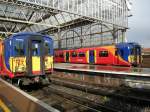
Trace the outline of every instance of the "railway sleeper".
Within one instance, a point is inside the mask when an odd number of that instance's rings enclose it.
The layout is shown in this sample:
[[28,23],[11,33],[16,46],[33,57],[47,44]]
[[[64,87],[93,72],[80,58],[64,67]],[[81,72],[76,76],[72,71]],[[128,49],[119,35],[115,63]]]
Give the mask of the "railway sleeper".
[[119,110],[111,107],[107,107],[101,104],[94,102],[91,100],[89,100],[85,98],[69,94],[65,92],[61,91],[58,90],[52,87],[49,87],[49,89],[45,91],[50,92],[51,92],[65,98],[75,102],[81,105],[86,106],[93,109],[94,110],[100,110],[104,112],[117,112],[121,110]]
[[51,83],[62,86],[69,87],[69,88],[76,89],[86,92],[97,95],[101,95],[110,97],[118,99],[124,101],[122,102],[127,102],[131,104],[137,104],[142,106],[146,106],[146,107],[150,106],[150,100],[149,98],[145,98],[134,96],[132,96],[128,94],[123,93],[125,94],[117,93],[120,91],[115,90],[117,91],[112,91],[110,92],[103,90],[99,88],[89,87],[91,86],[85,85],[81,85],[73,83],[61,81],[62,80],[57,80],[51,79],[52,81]]

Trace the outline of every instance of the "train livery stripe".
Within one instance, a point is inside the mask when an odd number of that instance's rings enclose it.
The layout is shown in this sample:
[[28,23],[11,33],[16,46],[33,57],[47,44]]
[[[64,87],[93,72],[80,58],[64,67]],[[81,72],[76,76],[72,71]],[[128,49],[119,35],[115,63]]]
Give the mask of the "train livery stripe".
[[101,47],[101,49],[108,51],[109,51],[109,52],[114,60],[117,60],[117,57],[119,62],[118,64],[123,63],[127,65],[131,65],[130,64],[129,62],[125,60],[119,55],[116,57],[115,54],[115,48],[117,47],[113,46],[109,46],[105,47]]
[[89,63],[89,51],[87,51],[86,54],[87,63]]
[[6,112],[11,112],[11,110],[6,106],[8,105],[4,105],[6,104],[0,99],[0,109],[1,107],[3,111]]
[[11,72],[10,71],[7,67],[6,64],[4,56],[4,55],[5,54],[3,53],[7,51],[5,51],[4,51],[4,45],[3,47],[2,45],[2,52],[3,50],[2,55],[2,65],[3,67],[2,74],[6,75],[7,74],[8,75],[9,73],[10,78],[13,78],[14,76],[15,75]]
[[94,52],[94,58],[95,62],[93,63],[97,63],[97,57],[96,59],[97,55],[96,56],[97,53],[95,49]]

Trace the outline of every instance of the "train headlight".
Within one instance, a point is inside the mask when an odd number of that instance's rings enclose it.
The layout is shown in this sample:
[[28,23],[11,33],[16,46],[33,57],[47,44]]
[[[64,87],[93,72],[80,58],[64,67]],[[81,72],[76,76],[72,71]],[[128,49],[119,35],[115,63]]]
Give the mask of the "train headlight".
[[25,67],[23,65],[22,70],[23,71],[25,71]]
[[22,66],[18,67],[15,67],[15,71],[17,72],[21,72],[25,71],[25,67],[24,66],[20,67]]

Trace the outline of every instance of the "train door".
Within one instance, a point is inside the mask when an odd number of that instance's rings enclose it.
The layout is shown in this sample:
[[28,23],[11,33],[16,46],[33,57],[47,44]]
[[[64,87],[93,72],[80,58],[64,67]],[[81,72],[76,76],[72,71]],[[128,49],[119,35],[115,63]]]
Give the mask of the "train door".
[[132,61],[133,61],[132,64],[133,62],[133,66],[137,66],[137,65],[141,64],[141,51],[140,47],[134,47],[132,50],[131,55],[133,55],[133,57],[134,57]]
[[136,59],[137,64],[141,65],[142,61],[141,57],[142,59],[141,54],[141,47],[137,47],[136,49],[137,53],[137,61]]
[[[2,62],[1,53],[0,55],[0,73],[1,75],[2,67]],[[1,52],[1,51],[0,50],[0,52]]]
[[66,52],[66,62],[69,62],[69,52]]
[[119,65],[120,63],[119,57],[120,57],[121,52],[119,48],[116,48],[115,51],[115,59],[113,63],[115,65]]
[[[35,40],[30,39],[28,43],[28,48],[27,52],[28,50],[27,62],[28,74],[33,75],[33,74],[36,75],[44,75],[44,53],[43,40],[38,38],[39,39],[33,39]],[[35,38],[34,36],[33,38]]]
[[89,50],[89,63],[93,64],[94,62],[95,64],[95,59],[94,50]]

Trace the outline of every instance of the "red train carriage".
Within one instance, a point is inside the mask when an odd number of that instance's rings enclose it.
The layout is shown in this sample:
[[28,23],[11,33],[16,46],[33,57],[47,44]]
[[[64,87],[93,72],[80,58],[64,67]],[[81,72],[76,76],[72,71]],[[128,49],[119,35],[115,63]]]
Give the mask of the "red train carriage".
[[[54,56],[55,62],[63,62],[76,63],[93,64],[110,65],[130,66],[132,65],[136,66],[140,64],[141,62],[141,46],[136,43],[119,43],[121,44],[106,46],[95,47],[89,48],[83,48],[67,50],[55,50],[55,58]],[[62,55],[57,55],[60,54]]]
[[64,53],[64,51],[58,51],[54,53],[56,54],[55,55],[54,62],[65,62]]

